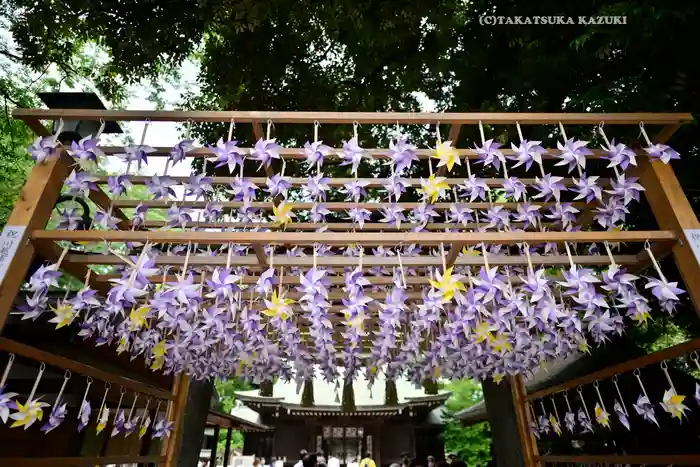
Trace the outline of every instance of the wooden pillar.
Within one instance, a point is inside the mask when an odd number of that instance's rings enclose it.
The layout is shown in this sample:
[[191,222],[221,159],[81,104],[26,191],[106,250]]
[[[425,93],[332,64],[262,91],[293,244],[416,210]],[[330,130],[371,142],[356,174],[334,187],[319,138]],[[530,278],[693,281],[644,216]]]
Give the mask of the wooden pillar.
[[533,467],[539,465],[536,461],[536,457],[539,455],[536,436],[530,431],[531,422],[533,422],[526,400],[526,390],[523,377],[519,375],[512,377],[511,382],[513,403],[521,447],[523,452],[523,460],[526,467]]
[[491,430],[496,460],[496,464],[500,467],[532,467],[532,465],[525,462],[525,452],[524,443],[520,433],[518,418],[510,381],[502,381],[499,385],[490,380],[482,382],[482,386]]
[[174,427],[164,446],[165,463],[165,467],[175,467],[179,448],[181,441],[181,435],[185,408],[187,401],[190,381],[188,376],[181,374],[176,376],[173,386],[173,394],[175,398],[171,404],[166,415],[168,420],[174,422]]
[[220,427],[219,426],[215,426],[214,431],[214,439],[210,453],[210,458],[209,467],[216,467],[217,463],[216,462],[216,457],[218,444],[218,440],[220,431]]
[[[660,229],[676,231],[680,241],[675,244],[672,251],[676,262],[685,283],[686,289],[695,306],[696,312],[700,315],[700,266],[691,246],[689,238],[689,230],[700,229],[700,223],[692,209],[670,164],[665,164],[660,161],[650,161],[648,157],[641,157],[638,161],[638,166],[635,172],[645,189],[645,194]],[[661,142],[669,137],[675,127],[669,127],[654,138],[655,142]],[[699,240],[694,244],[700,244]]]
[[34,258],[35,249],[29,238],[33,230],[45,228],[50,217],[65,179],[71,171],[71,158],[62,151],[60,157],[34,166],[22,190],[0,238],[0,333],[1,333],[20,287]]
[[227,431],[227,434],[225,447],[223,463],[223,467],[227,467],[228,465],[229,460],[230,456],[230,448],[232,437],[233,428],[229,427]]
[[204,432],[213,392],[213,383],[206,381],[190,381],[184,412],[181,418],[179,449],[175,464],[165,467],[191,467],[197,465],[204,441]]

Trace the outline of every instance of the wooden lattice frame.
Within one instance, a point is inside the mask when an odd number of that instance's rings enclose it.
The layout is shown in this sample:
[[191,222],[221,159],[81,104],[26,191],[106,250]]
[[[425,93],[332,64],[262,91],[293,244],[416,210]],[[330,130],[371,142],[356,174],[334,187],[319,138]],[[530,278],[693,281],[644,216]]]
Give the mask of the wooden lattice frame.
[[[251,245],[255,254],[234,259],[238,266],[268,267],[265,245],[353,244],[393,246],[410,243],[444,247],[447,251],[447,264],[482,265],[481,259],[458,256],[462,246],[486,243],[515,244],[525,242],[620,242],[633,243],[652,242],[655,253],[673,252],[696,308],[700,303],[700,269],[688,246],[684,230],[700,227],[670,166],[642,159],[637,171],[646,190],[646,196],[662,231],[592,232],[508,232],[492,233],[392,232],[384,225],[367,225],[363,232],[351,233],[347,224],[329,225],[329,231],[321,234],[308,231],[319,227],[307,224],[290,224],[285,232],[188,232],[132,231],[128,216],[121,210],[136,207],[132,200],[112,200],[101,190],[91,193],[91,199],[106,211],[112,203],[112,214],[120,218],[120,231],[102,232],[41,230],[47,222],[63,181],[69,173],[70,159],[63,153],[61,158],[35,167],[9,220],[9,225],[26,227],[23,240],[0,287],[0,331],[3,326],[27,269],[35,253],[55,262],[61,253],[56,241],[120,241],[215,244],[234,243]],[[666,142],[681,124],[693,120],[689,113],[659,114],[647,113],[613,114],[405,113],[271,112],[175,112],[16,109],[14,116],[23,120],[41,137],[51,134],[39,121],[48,119],[125,121],[220,122],[252,123],[256,138],[263,135],[262,121],[271,120],[276,124],[349,124],[356,122],[363,124],[450,124],[449,140],[457,141],[461,125],[491,124],[498,125],[537,125],[561,123],[565,125],[636,125],[643,121],[647,126],[660,125],[664,128],[653,138],[654,142]],[[522,379],[518,377],[513,382],[519,428],[528,467],[542,461],[558,463],[557,459],[538,457],[536,444],[528,428],[529,414],[525,407],[526,396]],[[88,264],[118,264],[121,260],[111,255],[68,255],[61,264],[63,270],[83,278]],[[187,393],[187,378],[181,378],[172,396],[176,399],[170,418],[180,422]],[[615,256],[616,261],[632,269],[644,269],[650,262],[642,248],[637,254]],[[404,266],[437,266],[439,259],[428,257],[404,258]],[[356,258],[319,257],[318,265],[356,265]],[[292,258],[276,257],[276,265],[309,266],[311,258]],[[609,264],[607,256],[576,256],[576,263],[595,265]],[[380,205],[369,203],[328,203],[330,209],[344,209],[357,206],[375,210]],[[540,264],[563,265],[568,263],[567,256],[548,256],[536,259]],[[524,263],[519,257],[489,257],[491,264],[513,265]],[[182,257],[162,254],[157,260],[161,264],[182,265]],[[173,465],[177,443],[169,442],[165,453],[167,466]],[[109,277],[94,275],[90,282],[95,289],[104,290]],[[286,158],[300,158],[302,149],[283,149],[281,155]],[[193,157],[208,157],[212,153],[206,149],[197,149],[187,155]],[[408,285],[418,285],[426,281],[428,277],[411,277]],[[214,184],[230,184],[231,177],[214,177]],[[170,148],[157,148],[157,152],[148,157],[164,157]],[[459,149],[460,156],[476,157],[472,149]],[[206,264],[224,264],[221,258],[206,257]],[[382,157],[384,149],[369,149],[368,153],[374,157]],[[186,201],[177,204],[194,207],[203,207],[198,202]],[[254,205],[263,209],[272,209],[273,201]],[[106,155],[121,152],[122,148],[104,148]],[[467,207],[484,208],[488,203],[467,203]],[[381,258],[381,265],[391,265],[396,259]],[[149,201],[147,206],[166,207],[161,202]],[[501,185],[503,179],[489,179],[488,184]],[[430,157],[427,150],[419,150],[419,158]],[[331,184],[344,184],[348,179],[334,179]],[[163,225],[153,221],[145,227],[156,228]],[[224,203],[224,208],[236,208],[238,203]],[[386,283],[385,278],[371,278],[377,284]],[[576,206],[583,211],[590,208],[584,202]],[[144,177],[134,177],[134,183],[144,183]],[[371,267],[373,258],[365,258],[365,266]],[[171,439],[178,439],[179,422]],[[205,261],[192,257],[189,264]],[[298,204],[297,209],[309,208],[308,204]],[[594,151],[593,158],[602,156],[600,151]],[[293,179],[292,183],[299,185],[302,179]],[[418,203],[405,203],[405,207],[412,207]],[[443,226],[434,224],[433,229],[440,230]],[[370,183],[379,183],[379,179],[369,179]],[[381,228],[382,234],[370,232]],[[436,209],[448,207],[438,203]],[[246,282],[257,280],[253,275]],[[93,465],[100,460],[89,459]]]

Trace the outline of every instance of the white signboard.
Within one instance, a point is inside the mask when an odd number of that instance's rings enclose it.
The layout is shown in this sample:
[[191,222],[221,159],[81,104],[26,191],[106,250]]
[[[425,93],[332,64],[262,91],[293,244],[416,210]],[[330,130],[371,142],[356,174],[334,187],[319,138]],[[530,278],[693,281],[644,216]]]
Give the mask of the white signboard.
[[700,262],[700,229],[684,229],[685,235],[695,256],[699,264]]
[[0,237],[0,284],[2,283],[12,260],[22,240],[25,230],[25,226],[13,226],[7,225],[4,228]]

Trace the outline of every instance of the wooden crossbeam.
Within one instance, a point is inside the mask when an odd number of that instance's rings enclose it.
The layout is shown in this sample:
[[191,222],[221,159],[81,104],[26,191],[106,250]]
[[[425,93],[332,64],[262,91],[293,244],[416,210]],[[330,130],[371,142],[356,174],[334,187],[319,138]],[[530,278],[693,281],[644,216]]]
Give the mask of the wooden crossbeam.
[[288,123],[311,124],[316,121],[329,124],[350,124],[354,122],[374,124],[434,124],[438,122],[445,124],[475,125],[479,123],[497,125],[511,124],[532,125],[557,124],[561,122],[565,125],[597,125],[603,122],[607,125],[638,125],[641,121],[648,125],[672,125],[692,122],[692,115],[688,113],[499,113],[478,112],[470,113],[346,112],[292,111],[170,111],[124,110],[70,109],[20,109],[13,110],[13,117],[20,119],[51,120],[62,118],[66,120],[96,120],[103,119],[111,121],[143,121],[147,119],[153,122],[165,121],[170,122],[228,122],[232,119],[238,123],[249,123],[270,120],[276,123]]
[[417,232],[405,233],[385,232],[381,233],[367,232],[344,233],[338,232],[254,232],[168,231],[77,231],[35,230],[31,234],[32,241],[68,241],[103,242],[141,242],[185,244],[189,242],[203,244],[262,244],[311,245],[315,243],[330,245],[374,244],[387,246],[414,243],[422,245],[457,244],[463,245],[494,244],[508,244],[512,245],[526,242],[533,245],[544,243],[568,242],[581,243],[596,243],[606,241],[615,243],[624,242],[676,242],[677,234],[672,231],[618,231],[540,232],[471,232],[467,233],[435,232]]
[[[350,222],[310,223],[292,222],[287,224],[283,227],[278,224],[267,222],[262,222],[253,224],[240,222],[213,222],[193,221],[185,224],[183,228],[230,229],[237,229],[241,230],[250,229],[252,225],[259,230],[277,230],[292,231],[296,230],[313,231],[323,228],[329,231],[351,231],[357,228]],[[362,228],[363,232],[378,231],[412,231],[419,225],[409,222],[403,222],[399,225],[377,222],[365,222]],[[461,231],[471,231],[480,227],[475,223],[459,224],[439,223],[429,223],[423,228],[428,231],[442,231],[454,229]],[[165,221],[147,220],[144,224],[144,228],[161,228],[170,224]],[[522,229],[525,224],[520,222],[510,222],[511,229]],[[552,224],[545,222],[541,224],[546,227]]]

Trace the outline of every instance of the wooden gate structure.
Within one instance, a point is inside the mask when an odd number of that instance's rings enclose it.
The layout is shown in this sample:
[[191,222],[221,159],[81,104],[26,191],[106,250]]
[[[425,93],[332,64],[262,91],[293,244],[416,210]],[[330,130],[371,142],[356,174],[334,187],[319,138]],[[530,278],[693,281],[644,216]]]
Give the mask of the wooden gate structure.
[[[456,227],[430,222],[423,231],[412,231],[411,226],[376,222],[371,214],[383,206],[380,202],[330,201],[324,203],[330,213],[362,208],[370,213],[365,224],[337,222],[322,224],[308,221],[284,222],[282,227],[263,222],[256,231],[232,218],[214,222],[186,219],[181,229],[164,230],[164,221],[150,220],[136,224],[134,210],[139,205],[166,210],[170,203],[162,200],[137,200],[124,196],[111,199],[104,188],[108,177],[98,176],[98,189],[89,191],[89,197],[96,206],[116,217],[116,230],[46,230],[65,179],[72,173],[73,161],[60,146],[57,156],[35,165],[10,218],[3,237],[4,254],[0,290],[0,333],[7,322],[34,258],[38,256],[102,293],[106,293],[115,274],[99,274],[96,265],[124,265],[124,258],[116,254],[68,251],[65,245],[144,244],[216,246],[233,244],[243,246],[248,253],[233,258],[233,265],[260,272],[272,266],[271,246],[275,245],[274,265],[293,269],[321,266],[354,267],[358,258],[338,255],[316,257],[317,244],[332,249],[348,245],[394,249],[411,243],[444,252],[440,255],[366,257],[361,267],[419,268],[415,276],[403,277],[410,299],[420,299],[420,287],[429,285],[431,277],[424,268],[482,267],[484,257],[467,253],[480,246],[504,244],[505,254],[489,254],[487,266],[526,267],[529,261],[541,267],[561,267],[576,263],[596,267],[609,266],[611,259],[631,271],[641,271],[654,266],[654,260],[672,252],[696,310],[700,310],[700,270],[696,250],[700,225],[670,165],[641,154],[627,172],[638,176],[659,230],[606,230],[593,227],[595,202],[571,202],[580,213],[581,230],[568,230],[549,224],[545,228],[485,230],[472,221]],[[348,125],[424,125],[449,125],[448,139],[456,146],[464,126],[488,127],[545,125],[601,127],[603,122],[612,134],[617,125],[659,127],[652,143],[665,143],[682,124],[692,121],[691,114],[634,113],[624,114],[566,113],[374,113],[198,111],[137,111],[16,109],[13,115],[26,123],[42,138],[53,134],[41,121],[76,120],[140,121],[219,125],[224,135],[227,124],[251,125],[256,138],[264,138],[264,124],[275,124],[275,131],[286,125]],[[160,455],[14,459],[0,458],[0,465],[25,466],[52,466],[151,463],[174,467],[189,381],[185,374],[175,377],[171,389],[158,388],[2,336],[0,350],[56,368],[137,391],[168,402],[168,419],[174,422],[174,429]],[[700,339],[542,391],[527,395],[521,375],[510,376],[517,424],[523,453],[522,465],[585,463],[700,465],[699,455],[658,456],[540,456],[531,426],[538,425],[534,408],[540,399],[695,351],[700,345]],[[157,255],[156,264],[200,268],[232,264],[231,254],[212,253],[206,256],[175,255],[169,252]],[[579,247],[572,256],[558,253],[528,256],[515,252],[516,245],[545,243]],[[489,193],[487,201],[458,200],[455,189],[455,202],[471,210],[484,210],[497,205],[515,211],[523,201],[505,200]],[[584,245],[624,244],[624,254],[580,254]],[[279,195],[251,201],[251,206],[269,214],[280,202]],[[304,158],[304,148],[282,148],[275,163]],[[329,301],[339,302],[344,281],[342,276],[330,278]],[[440,166],[434,174],[443,176],[447,194],[462,181]],[[430,150],[416,150],[417,165],[433,173]],[[183,157],[212,159],[210,147],[187,150]],[[260,164],[259,173],[250,179],[260,186],[273,172],[269,165]],[[365,158],[374,161],[387,159],[387,149],[365,149]],[[450,202],[439,192],[431,206],[440,213],[450,209]],[[387,177],[357,179],[368,189],[386,184]],[[178,206],[203,210],[205,201],[182,198]],[[293,211],[312,210],[314,203],[295,200],[287,205]],[[457,147],[458,158],[479,159],[477,150]],[[352,182],[352,178],[331,177],[326,183],[333,189]],[[612,170],[598,164],[596,173],[606,187]],[[293,257],[285,253],[293,248],[313,248],[313,255]],[[509,177],[485,178],[486,185],[495,191]],[[561,150],[547,148],[543,164],[553,164]],[[374,285],[391,285],[394,278],[378,276],[367,278]],[[231,184],[233,176],[213,176],[213,186]],[[243,203],[236,201],[220,202],[224,211],[242,208]],[[168,157],[170,148],[155,148],[148,158]],[[421,205],[420,201],[395,203],[406,211]],[[106,156],[124,152],[122,147],[101,147]],[[283,284],[298,284],[298,279],[288,274],[278,280]],[[131,175],[131,184],[145,184],[150,177]],[[604,158],[606,152],[596,149],[588,157],[591,161]],[[260,273],[241,278],[242,284],[253,285]],[[368,317],[368,329],[377,329],[376,313]],[[306,182],[304,178],[289,179],[295,188]],[[418,187],[422,180],[409,177],[407,183]],[[338,332],[342,326],[339,319],[332,320]],[[537,180],[522,179],[528,188]],[[554,204],[531,200],[545,208]],[[570,185],[576,181],[568,177],[561,182]],[[515,151],[502,150],[509,159]],[[171,177],[178,184],[186,179]]]

